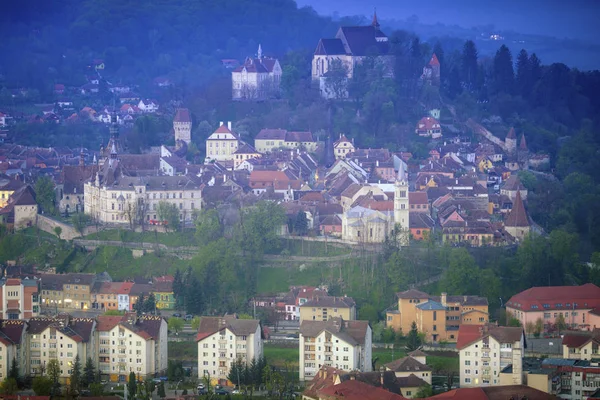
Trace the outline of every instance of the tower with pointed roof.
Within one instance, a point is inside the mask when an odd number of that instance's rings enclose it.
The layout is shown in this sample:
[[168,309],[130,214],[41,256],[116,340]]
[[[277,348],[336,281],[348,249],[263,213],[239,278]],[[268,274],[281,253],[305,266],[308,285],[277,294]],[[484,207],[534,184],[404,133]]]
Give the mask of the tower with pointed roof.
[[517,151],[517,160],[519,164],[522,169],[528,169],[529,153],[529,151],[526,142],[525,135],[523,134],[520,141],[518,150]]
[[[395,190],[394,199],[394,221],[395,225],[400,227],[404,231],[408,232],[409,228],[409,195],[408,197],[409,190],[408,179],[405,167],[405,163],[401,160],[394,186]],[[408,244],[404,238],[403,244]]]
[[506,153],[507,151],[509,157],[514,156],[516,153],[517,143],[517,139],[514,127],[511,127],[505,139],[505,145]]
[[173,122],[173,127],[175,140],[176,144],[180,142],[184,142],[189,145],[191,141],[192,122],[189,110],[186,108],[179,108],[176,112]]
[[372,25],[375,29],[379,30],[380,29],[380,25],[378,21],[376,12],[376,8],[375,7],[372,21]]
[[522,199],[520,191],[517,191],[513,206],[506,219],[504,222],[506,232],[518,240],[523,240],[530,232],[531,225]]

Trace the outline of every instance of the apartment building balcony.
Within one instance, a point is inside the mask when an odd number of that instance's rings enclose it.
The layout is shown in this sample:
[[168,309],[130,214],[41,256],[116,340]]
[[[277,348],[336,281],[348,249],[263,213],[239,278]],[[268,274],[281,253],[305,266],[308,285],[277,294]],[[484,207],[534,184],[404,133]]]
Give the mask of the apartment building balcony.
[[48,354],[49,358],[57,358],[57,352],[55,351],[50,351]]
[[41,354],[41,352],[39,351],[30,351],[30,357],[33,358],[39,358]]
[[481,357],[482,361],[490,361],[490,353],[488,352],[483,352]]

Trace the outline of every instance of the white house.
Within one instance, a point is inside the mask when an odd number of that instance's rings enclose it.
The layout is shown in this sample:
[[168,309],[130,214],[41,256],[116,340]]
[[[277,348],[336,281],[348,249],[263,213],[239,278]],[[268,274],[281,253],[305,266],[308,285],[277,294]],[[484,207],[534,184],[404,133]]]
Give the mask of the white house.
[[227,384],[227,378],[232,363],[239,359],[248,366],[253,361],[263,357],[263,344],[261,334],[260,320],[239,319],[234,315],[227,315],[223,317],[202,317],[196,339],[198,346],[198,378],[201,379],[209,374],[218,384]]
[[263,56],[260,44],[256,58],[250,57],[246,58],[244,63],[232,71],[232,97],[234,100],[247,99],[263,99],[271,97],[279,92],[279,87],[282,73],[282,69],[278,60],[273,58]]
[[153,113],[157,111],[159,107],[158,103],[153,100],[149,99],[143,99],[138,102],[138,107],[142,112],[149,113]]
[[512,385],[522,385],[522,360],[526,344],[522,327],[501,327],[493,325],[460,325],[456,347],[459,351],[460,363],[460,387],[475,387],[500,385],[500,373],[507,365],[512,365]]
[[338,317],[333,317],[326,321],[318,321],[304,320],[300,325],[299,348],[299,377],[300,381],[312,379],[320,368],[325,365],[348,371],[357,370],[363,372],[372,372],[372,332],[368,321],[344,320]]

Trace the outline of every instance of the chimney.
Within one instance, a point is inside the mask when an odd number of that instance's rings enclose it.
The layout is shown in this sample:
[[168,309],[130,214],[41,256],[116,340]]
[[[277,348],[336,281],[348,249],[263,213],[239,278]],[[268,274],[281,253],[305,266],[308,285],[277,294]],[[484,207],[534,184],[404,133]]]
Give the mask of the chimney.
[[376,166],[379,167],[379,160],[376,160]]
[[447,305],[447,294],[446,292],[442,292],[441,295],[441,302],[444,307],[448,306]]
[[463,301],[466,302],[467,301],[467,297],[465,294],[463,297]]
[[223,126],[223,121],[220,121],[219,123],[219,127]]
[[228,121],[227,126],[230,131],[232,130],[232,122],[230,121]]

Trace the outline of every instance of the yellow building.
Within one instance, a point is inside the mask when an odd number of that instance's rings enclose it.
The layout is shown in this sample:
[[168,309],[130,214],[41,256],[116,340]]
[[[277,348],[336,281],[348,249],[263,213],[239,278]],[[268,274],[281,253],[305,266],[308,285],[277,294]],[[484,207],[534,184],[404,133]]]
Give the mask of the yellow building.
[[477,164],[479,172],[485,172],[490,169],[493,168],[493,164],[491,160],[486,156],[484,156],[478,160]]
[[262,155],[255,148],[245,142],[234,154],[234,168],[237,169],[239,165],[243,163],[245,160],[262,157]]
[[42,288],[42,301],[44,305],[48,307],[77,309],[86,310],[91,308],[92,298],[92,287],[95,282],[96,274],[91,274],[68,273],[70,274],[41,274]]
[[300,322],[305,321],[326,321],[333,317],[340,317],[346,320],[356,320],[356,309],[354,299],[347,297],[321,296],[323,297],[316,297],[304,303],[300,308]]
[[397,293],[398,303],[398,310],[388,310],[386,314],[386,325],[404,334],[410,331],[412,323],[416,322],[418,331],[425,333],[427,341],[434,341],[445,340],[453,342],[457,340],[457,333],[459,325],[463,324],[482,325],[486,324],[489,320],[487,299],[479,296],[448,296],[445,292],[438,296],[431,296],[423,292],[413,289]]
[[282,129],[262,129],[255,138],[254,146],[257,151],[261,153],[267,153],[271,152],[275,149],[298,149],[303,148],[310,153],[316,151],[317,146],[317,142],[314,140],[311,132],[293,132]]
[[345,159],[346,155],[355,151],[355,147],[353,141],[351,141],[344,135],[340,133],[340,138],[333,144],[334,150],[334,154],[336,159]]
[[0,178],[0,208],[3,208],[7,206],[9,199],[17,190],[21,189],[24,185],[20,180],[14,179],[10,179],[8,176],[4,175]]
[[236,152],[242,143],[237,134],[232,131],[231,122],[225,125],[221,121],[219,128],[206,139],[206,161],[210,162],[214,160],[219,161],[233,161],[235,152]]

